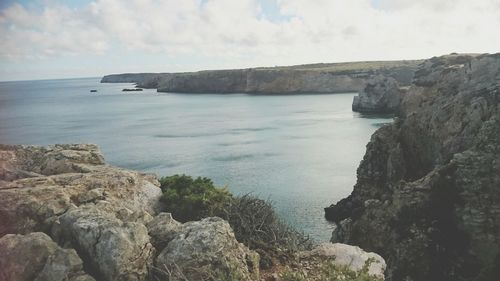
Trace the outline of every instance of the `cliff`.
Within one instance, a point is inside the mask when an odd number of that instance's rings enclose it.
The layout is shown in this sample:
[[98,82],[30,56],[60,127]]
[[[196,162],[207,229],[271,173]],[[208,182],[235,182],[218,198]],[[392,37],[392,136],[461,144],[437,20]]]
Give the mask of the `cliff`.
[[106,83],[119,82],[128,82],[137,83],[139,87],[148,88],[156,88],[160,92],[197,93],[247,93],[270,94],[315,93],[357,92],[362,89],[366,81],[376,74],[394,78],[402,85],[409,85],[420,61],[380,61],[378,62],[363,62],[303,65],[284,67],[205,71],[181,73],[164,73],[116,74],[104,76],[100,82]]
[[[161,190],[156,176],[107,165],[97,146],[86,144],[35,146],[0,145],[0,280],[19,281],[69,281],[122,280],[126,281],[159,280],[260,280],[259,255],[236,240],[233,230],[228,223],[220,218],[212,217],[182,224],[174,220],[170,213],[161,212],[165,207],[160,200]],[[326,243],[312,250],[298,253],[293,268],[311,280],[324,280],[325,274],[318,271],[328,261],[327,267],[354,277],[361,274],[370,280],[382,280],[386,264],[379,255],[365,252],[354,246]],[[269,275],[280,278],[277,271]],[[313,274],[320,274],[319,278],[313,278]],[[347,276],[346,281],[355,279]]]
[[381,254],[388,263],[388,280],[499,280],[500,274],[500,60],[500,54],[478,56],[452,55],[426,60],[416,73],[413,84],[403,97],[395,123],[380,128],[371,138],[365,155],[357,171],[357,182],[350,196],[325,209],[326,218],[337,223],[331,241],[349,243]]

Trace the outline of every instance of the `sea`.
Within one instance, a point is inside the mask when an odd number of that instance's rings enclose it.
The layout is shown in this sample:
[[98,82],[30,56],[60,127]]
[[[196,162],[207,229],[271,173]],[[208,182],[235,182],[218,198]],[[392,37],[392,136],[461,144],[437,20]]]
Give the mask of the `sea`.
[[377,128],[393,120],[388,116],[363,116],[350,110],[354,93],[283,95],[159,93],[150,88],[140,92],[122,92],[122,89],[135,87],[131,83],[102,84],[99,77],[75,79],[0,82],[0,144],[17,144],[44,145],[60,143],[94,143],[99,145],[108,163],[120,167],[153,173],[162,176],[181,174],[211,178],[217,186],[226,187],[236,195],[251,194],[271,201],[280,217],[289,224],[318,242],[329,241],[333,225],[324,219],[324,208],[350,194],[356,181],[356,171],[371,135]]

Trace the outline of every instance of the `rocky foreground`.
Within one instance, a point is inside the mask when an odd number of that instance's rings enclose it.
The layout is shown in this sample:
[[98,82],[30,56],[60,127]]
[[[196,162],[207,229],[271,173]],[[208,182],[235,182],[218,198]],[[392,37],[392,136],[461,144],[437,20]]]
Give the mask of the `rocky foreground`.
[[[357,182],[351,195],[326,209],[326,217],[338,224],[331,241],[349,243],[381,254],[388,263],[387,276],[389,280],[500,280],[500,54],[475,56],[453,55],[430,59],[424,62],[416,73],[413,84],[402,99],[395,122],[381,128],[372,136],[365,155],[357,171]],[[380,92],[380,84],[374,83],[370,90],[375,93]]]
[[180,73],[135,73],[106,75],[102,78],[101,83],[136,83],[139,88],[153,88],[161,92],[194,93],[240,93],[273,94],[318,93],[334,93],[357,92],[363,89],[365,84],[375,76],[380,75],[394,79],[402,86],[409,85],[420,61],[385,61],[303,65],[284,67],[223,70],[215,70]]
[[[106,165],[97,145],[56,145],[45,147],[0,145],[0,280],[75,281],[108,280],[290,280],[282,272],[284,268],[275,268],[268,272],[262,272],[259,267],[259,255],[236,240],[233,231],[227,222],[217,217],[208,218],[182,224],[174,220],[170,214],[162,212],[164,207],[160,201],[161,191],[155,176]],[[337,271],[331,271],[344,280],[353,280],[337,268],[346,268],[354,272],[366,271],[376,281],[384,278],[385,262],[379,255],[365,252],[357,247],[341,244],[325,243],[310,251],[297,252],[295,260],[290,262],[294,270],[311,280],[324,280],[318,274],[324,261],[331,261]]]

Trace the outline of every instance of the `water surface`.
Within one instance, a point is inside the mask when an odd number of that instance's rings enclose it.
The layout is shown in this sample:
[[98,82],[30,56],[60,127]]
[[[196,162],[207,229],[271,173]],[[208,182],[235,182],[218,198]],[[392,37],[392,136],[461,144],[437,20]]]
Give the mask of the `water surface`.
[[[356,169],[365,152],[365,147],[372,133],[382,124],[391,119],[373,117],[365,118],[351,111],[352,94],[271,96],[238,94],[229,95],[156,93],[154,89],[137,92],[120,92],[124,88],[130,88],[132,84],[99,84],[99,78],[12,82],[0,82],[0,143],[15,144],[95,143],[100,146],[108,162],[113,165],[164,175],[181,173],[212,178],[217,185],[227,185],[232,192],[238,194],[252,193],[262,198],[272,200],[278,212],[286,221],[321,241],[328,241],[332,227],[323,217],[323,208],[350,194],[356,178]],[[97,89],[99,93],[89,93],[90,89]]]

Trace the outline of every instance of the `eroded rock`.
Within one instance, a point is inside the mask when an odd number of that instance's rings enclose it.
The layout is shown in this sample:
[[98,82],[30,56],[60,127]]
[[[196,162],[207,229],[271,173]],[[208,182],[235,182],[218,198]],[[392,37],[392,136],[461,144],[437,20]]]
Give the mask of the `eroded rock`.
[[155,247],[157,251],[162,251],[169,242],[174,239],[180,230],[182,224],[173,219],[171,213],[166,213],[162,212],[155,217],[149,222],[147,224],[148,231],[151,238],[151,242]]
[[323,243],[310,251],[300,252],[300,259],[302,260],[314,258],[326,259],[333,258],[332,261],[335,265],[345,266],[354,271],[360,271],[367,265],[369,275],[382,279],[384,279],[384,272],[386,268],[385,260],[377,254],[363,251],[361,248],[354,246],[338,243],[333,244],[331,243]]
[[253,251],[251,251],[242,244],[238,243],[231,228],[227,222],[219,218],[205,218],[200,221],[189,222],[182,225],[174,238],[168,244],[158,256],[155,263],[157,269],[162,270],[164,274],[171,273],[170,280],[182,280],[183,275],[189,280],[220,280],[258,280],[259,272],[259,255]]
[[19,281],[26,281],[30,280],[43,281],[94,281],[94,279],[83,272],[83,263],[74,249],[64,249],[60,247],[47,235],[43,233],[38,232],[25,235],[8,234],[0,238],[0,280]]
[[48,232],[52,222],[58,216],[64,214],[67,210],[76,206],[101,202],[108,202],[106,210],[128,221],[146,222],[162,208],[160,202],[161,192],[158,181],[153,176],[105,165],[101,154],[95,145],[57,145],[45,147],[33,146],[20,146],[0,145],[0,157],[2,161],[0,165],[0,218],[3,222],[0,226],[0,235],[8,233],[27,233],[35,231],[41,231]]
[[384,114],[396,112],[400,104],[404,90],[400,88],[398,83],[394,78],[381,76],[379,75],[368,80],[361,91],[354,97],[352,105],[352,110],[357,112],[368,113],[380,113]]
[[75,248],[87,263],[94,276],[101,280],[145,280],[148,273],[148,267],[151,263],[153,247],[150,243],[146,227],[142,224],[133,222],[123,222],[108,212],[102,211],[94,206],[88,205],[77,208],[71,209],[60,217],[53,227],[53,234],[59,242],[63,245]]

